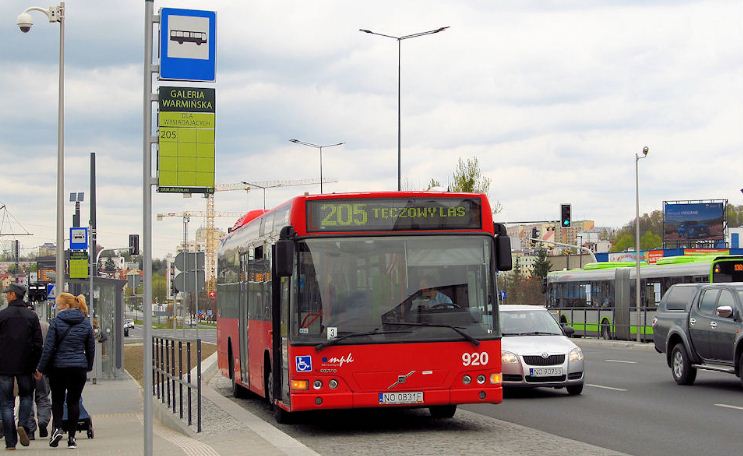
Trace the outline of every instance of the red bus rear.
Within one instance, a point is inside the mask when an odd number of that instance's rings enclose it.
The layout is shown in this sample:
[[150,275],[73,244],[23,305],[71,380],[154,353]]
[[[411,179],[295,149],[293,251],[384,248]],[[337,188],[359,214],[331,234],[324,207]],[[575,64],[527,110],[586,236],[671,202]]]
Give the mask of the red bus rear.
[[255,211],[240,219],[220,245],[217,288],[219,369],[232,380],[236,396],[247,389],[264,397],[274,406],[279,421],[296,411],[380,407],[429,407],[433,416],[451,417],[460,403],[499,403],[502,399],[500,334],[494,277],[497,271],[511,269],[510,242],[502,225],[494,224],[486,196],[477,194],[417,192],[382,192],[300,196],[271,211]]

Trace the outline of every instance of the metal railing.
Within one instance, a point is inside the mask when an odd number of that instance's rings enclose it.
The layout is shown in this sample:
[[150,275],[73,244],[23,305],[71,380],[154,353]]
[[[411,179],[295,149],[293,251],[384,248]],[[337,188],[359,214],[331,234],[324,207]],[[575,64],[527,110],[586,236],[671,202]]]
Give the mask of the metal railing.
[[[201,369],[202,348],[201,339],[182,339],[160,336],[153,336],[152,356],[153,362],[153,394],[175,414],[179,414],[180,419],[184,419],[184,388],[186,389],[187,413],[188,426],[192,425],[193,411],[192,390],[196,389],[196,402],[197,432],[202,432]],[[195,345],[196,353],[195,367],[196,371],[196,384],[192,383],[192,367],[191,358],[193,345]]]

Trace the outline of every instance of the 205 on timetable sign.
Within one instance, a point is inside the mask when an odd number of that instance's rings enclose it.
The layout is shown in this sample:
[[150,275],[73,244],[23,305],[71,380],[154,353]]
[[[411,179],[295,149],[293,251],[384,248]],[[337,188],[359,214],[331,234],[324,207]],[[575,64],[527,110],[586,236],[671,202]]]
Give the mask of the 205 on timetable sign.
[[215,177],[215,90],[210,88],[178,87],[160,86],[159,91],[159,102],[158,135],[159,141],[158,164],[158,191],[164,193],[213,193]]

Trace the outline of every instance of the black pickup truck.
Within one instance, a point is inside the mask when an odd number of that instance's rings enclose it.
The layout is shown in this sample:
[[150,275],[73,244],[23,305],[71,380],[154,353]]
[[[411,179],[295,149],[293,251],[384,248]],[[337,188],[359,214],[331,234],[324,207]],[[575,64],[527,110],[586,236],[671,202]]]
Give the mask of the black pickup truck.
[[674,379],[679,385],[690,385],[696,380],[697,368],[733,374],[743,379],[743,283],[722,283],[718,284],[677,284],[670,287],[660,302],[656,316],[653,321],[655,350],[664,353]]

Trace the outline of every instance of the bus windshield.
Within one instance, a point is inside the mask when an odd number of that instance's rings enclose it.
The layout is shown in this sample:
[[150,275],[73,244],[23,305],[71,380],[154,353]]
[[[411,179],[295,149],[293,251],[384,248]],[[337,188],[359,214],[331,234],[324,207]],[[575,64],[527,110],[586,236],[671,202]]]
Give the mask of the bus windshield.
[[442,235],[436,236],[403,236],[303,239],[298,244],[298,266],[296,298],[292,300],[292,335],[296,342],[321,343],[350,334],[358,335],[337,342],[351,344],[451,340],[463,340],[458,330],[478,339],[499,337],[492,280],[493,272],[491,265],[492,237],[477,235]]

